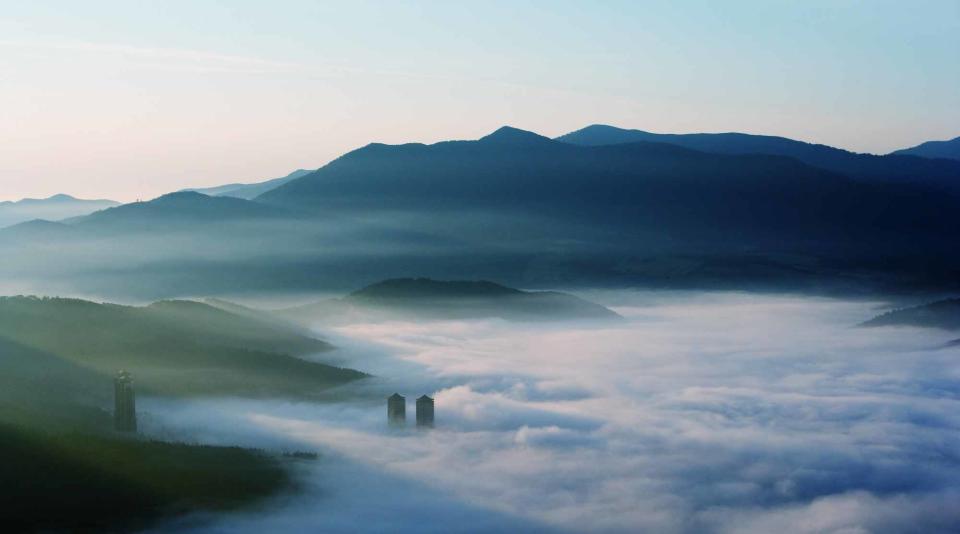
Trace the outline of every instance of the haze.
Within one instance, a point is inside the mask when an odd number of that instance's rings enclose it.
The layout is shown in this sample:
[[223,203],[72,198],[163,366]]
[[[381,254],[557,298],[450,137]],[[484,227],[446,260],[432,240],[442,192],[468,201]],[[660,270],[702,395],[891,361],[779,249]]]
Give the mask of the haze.
[[960,9],[958,0],[668,1],[406,1],[53,0],[5,4],[0,23],[0,480],[3,525],[8,532],[356,533],[557,532],[703,534],[949,534],[960,532]]

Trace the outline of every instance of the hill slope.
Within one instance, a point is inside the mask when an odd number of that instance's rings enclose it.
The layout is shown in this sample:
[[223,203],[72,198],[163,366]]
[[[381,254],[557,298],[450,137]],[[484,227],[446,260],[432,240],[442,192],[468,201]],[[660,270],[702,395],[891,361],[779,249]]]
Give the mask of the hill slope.
[[951,140],[939,141],[929,141],[913,147],[899,150],[892,152],[892,154],[901,155],[910,155],[928,158],[940,158],[956,160],[960,160],[960,136]]
[[860,326],[874,327],[883,326],[915,326],[956,330],[960,329],[960,298],[942,300],[927,304],[890,311],[865,322]]
[[271,179],[262,182],[252,183],[235,183],[205,188],[194,188],[182,190],[185,192],[195,192],[211,196],[222,196],[238,198],[249,200],[279,186],[287,182],[313,172],[313,170],[299,169],[283,177]]
[[467,242],[520,250],[554,249],[574,253],[590,248],[594,257],[604,253],[623,255],[633,251],[714,254],[754,251],[853,255],[895,252],[927,253],[930,246],[945,247],[960,228],[959,199],[925,191],[863,183],[781,156],[710,154],[668,144],[643,142],[600,146],[576,146],[505,127],[481,140],[392,146],[373,144],[348,154],[317,171],[267,193],[256,200],[279,206],[345,216],[390,217],[397,224]]
[[139,390],[146,393],[180,395],[243,395],[292,396],[315,395],[330,387],[364,377],[363,373],[304,360],[295,356],[322,352],[331,348],[327,343],[301,335],[298,330],[235,315],[198,302],[178,301],[159,302],[145,307],[132,307],[70,299],[23,297],[2,297],[0,301],[0,337],[18,345],[41,351],[100,375],[104,386],[119,368],[133,372]]
[[112,430],[113,367],[134,369],[138,393],[304,395],[349,372],[305,362],[290,369],[289,356],[245,350],[238,346],[283,348],[293,352],[327,347],[320,341],[299,338],[286,329],[233,318],[195,303],[163,303],[141,309],[71,300],[17,297],[0,299],[0,457],[6,462],[0,472],[0,491],[5,529],[14,532],[135,531],[174,515],[228,510],[252,504],[294,484],[281,459],[255,450],[152,441],[117,436]]
[[[348,153],[330,164],[257,197],[254,201],[185,192],[106,210],[61,226],[14,228],[0,232],[4,245],[17,251],[0,265],[3,281],[46,290],[152,299],[194,294],[219,295],[250,291],[343,290],[384,278],[418,276],[440,279],[493,279],[521,287],[567,287],[583,285],[755,288],[772,289],[950,288],[959,285],[960,255],[954,240],[960,233],[960,198],[907,182],[892,184],[879,180],[858,180],[784,156],[760,154],[735,155],[710,153],[655,141],[596,146],[578,146],[507,127],[478,140],[392,146],[373,144]],[[900,156],[882,161],[946,161]]]
[[207,446],[112,438],[90,434],[53,434],[28,431],[0,423],[0,453],[6,463],[0,474],[0,498],[4,504],[4,527],[9,532],[115,532],[138,531],[163,518],[183,514],[231,510],[258,501],[292,485],[292,477],[278,459],[257,451],[228,447]]
[[855,153],[825,145],[808,143],[781,137],[735,133],[660,134],[636,130],[623,129],[605,125],[594,125],[560,136],[556,140],[577,145],[592,146],[627,143],[642,141],[668,143],[706,152],[725,154],[768,154],[792,157],[810,165],[849,176],[859,180],[892,183],[905,183],[925,186],[937,190],[960,193],[960,162],[950,161],[938,161],[915,157],[923,154],[906,154],[902,150],[886,156]]
[[179,192],[164,195],[150,201],[125,204],[93,213],[87,216],[68,220],[71,224],[88,228],[98,228],[120,230],[164,228],[175,226],[230,222],[230,221],[281,218],[288,215],[279,209],[239,198],[225,197],[213,197],[194,192]]
[[119,203],[111,200],[91,200],[79,199],[62,194],[43,199],[25,199],[18,201],[6,201],[0,202],[0,228],[6,227],[31,220],[40,219],[55,221],[89,214],[100,210],[119,205]]
[[496,317],[510,320],[535,321],[598,319],[614,319],[620,317],[616,313],[602,306],[565,293],[550,291],[526,292],[487,281],[441,281],[422,278],[389,279],[370,285],[354,292],[341,299],[334,299],[279,311],[279,315],[309,321],[375,320],[384,318],[411,317],[442,319],[456,319]]

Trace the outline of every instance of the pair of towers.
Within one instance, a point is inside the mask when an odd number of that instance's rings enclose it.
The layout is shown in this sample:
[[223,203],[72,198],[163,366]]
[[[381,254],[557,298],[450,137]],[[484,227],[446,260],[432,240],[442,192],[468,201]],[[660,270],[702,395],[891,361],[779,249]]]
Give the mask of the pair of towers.
[[[387,409],[388,421],[391,426],[404,426],[406,423],[406,398],[394,392],[387,400]],[[426,394],[416,400],[416,427],[429,428],[434,426],[434,400]]]
[[114,421],[116,430],[123,432],[136,432],[137,428],[135,398],[132,375],[128,371],[120,370],[114,379],[115,398]]

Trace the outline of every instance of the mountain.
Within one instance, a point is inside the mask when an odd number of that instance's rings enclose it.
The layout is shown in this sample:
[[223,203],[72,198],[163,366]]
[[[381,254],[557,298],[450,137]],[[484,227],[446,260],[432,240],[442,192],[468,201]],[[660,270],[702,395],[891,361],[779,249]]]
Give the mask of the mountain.
[[0,499],[4,504],[4,528],[11,532],[133,531],[142,529],[150,522],[185,513],[228,509],[259,500],[290,486],[292,481],[280,460],[259,451],[123,438],[112,433],[113,386],[111,377],[57,355],[0,337],[0,455],[6,463],[0,473]]
[[766,154],[792,157],[810,165],[845,175],[861,181],[904,183],[924,186],[934,190],[960,193],[960,161],[936,160],[898,153],[882,156],[856,153],[820,144],[813,144],[781,137],[738,133],[659,134],[638,130],[623,129],[605,125],[594,125],[560,136],[557,140],[568,143],[587,146],[594,146],[636,142],[640,141],[668,143],[700,151],[721,154]]
[[864,322],[861,326],[873,327],[886,326],[914,326],[956,330],[960,329],[960,298],[942,300],[927,304],[894,310],[883,314]]
[[193,192],[177,192],[163,195],[149,201],[142,201],[125,204],[99,211],[85,216],[68,219],[63,222],[78,228],[93,231],[102,231],[123,232],[169,230],[186,227],[192,231],[197,229],[199,225],[220,225],[233,222],[245,222],[283,218],[294,216],[285,210],[251,201],[232,197],[215,197]]
[[439,319],[497,318],[524,321],[579,320],[615,319],[620,317],[616,313],[602,306],[565,293],[550,291],[522,291],[487,281],[441,281],[423,278],[404,278],[381,281],[353,292],[341,299],[332,299],[279,311],[281,316],[308,322],[318,321],[373,320],[409,317]]
[[297,358],[330,350],[330,344],[303,335],[301,330],[234,314],[195,301],[162,301],[141,308],[62,298],[0,297],[0,338],[10,343],[40,351],[100,375],[104,388],[118,368],[133,372],[140,391],[149,394],[184,395],[227,395],[314,396],[331,387],[364,377],[362,373]]
[[[7,287],[41,287],[45,291],[145,300],[194,295],[236,295],[240,292],[344,291],[386,278],[491,279],[516,287],[630,286],[835,291],[890,289],[947,289],[960,286],[960,253],[954,243],[960,232],[960,198],[909,182],[856,179],[784,156],[764,154],[717,154],[660,142],[639,142],[594,146],[565,143],[506,126],[479,140],[397,145],[371,144],[346,154],[321,168],[249,200],[181,192],[68,220],[64,227],[31,225],[0,231],[4,246],[14,251],[0,265],[0,278]],[[951,162],[896,155],[907,161]]]
[[[252,504],[294,486],[294,480],[280,455],[232,447],[160,442],[146,437],[118,436],[112,429],[113,377],[118,367],[132,370],[138,395],[265,395],[289,397],[314,397],[324,389],[360,378],[362,373],[298,359],[288,354],[311,354],[331,348],[326,343],[300,335],[296,327],[282,326],[274,318],[269,324],[233,315],[196,302],[161,302],[145,307],[122,306],[71,299],[0,296],[0,455],[6,463],[0,473],[0,499],[4,504],[4,528],[12,532],[138,531],[175,516],[225,511]],[[147,408],[140,404],[140,422],[147,435],[159,435]]]
[[960,136],[951,140],[939,141],[929,141],[913,147],[895,151],[890,154],[898,155],[909,155],[927,158],[941,158],[955,160],[960,160]]
[[55,238],[67,235],[71,235],[74,231],[70,225],[62,223],[39,219],[35,219],[29,221],[23,222],[0,229],[0,241],[7,237],[14,237],[24,239],[40,239]]
[[[955,258],[951,243],[960,229],[959,199],[905,184],[895,186],[857,181],[783,156],[713,154],[664,143],[641,142],[596,146],[580,146],[506,128],[480,140],[398,145],[372,144],[347,154],[315,172],[259,196],[256,200],[283,208],[310,211],[332,217],[390,221],[393,225],[448,239],[445,261],[460,261],[460,268],[485,272],[474,276],[492,276],[488,253],[511,257],[528,269],[535,258],[549,255],[565,257],[584,268],[623,273],[632,258],[673,256],[740,257],[761,254],[783,257],[795,255],[829,258],[851,265],[899,264],[908,257],[929,257],[935,249]],[[462,250],[473,256],[456,260],[452,257]]]
[[263,193],[279,186],[287,182],[313,172],[312,170],[299,169],[283,177],[271,179],[262,182],[245,184],[241,183],[233,183],[214,187],[185,189],[184,192],[195,192],[211,196],[223,196],[232,197],[250,200]]
[[96,211],[118,205],[120,203],[110,200],[89,200],[79,199],[63,194],[59,194],[43,199],[24,199],[17,201],[6,201],[0,202],[0,228],[36,219],[41,219],[53,221],[90,214]]
[[[256,289],[276,277],[278,265],[292,255],[301,257],[313,253],[318,232],[317,228],[297,214],[283,208],[231,197],[211,197],[190,191],[165,195],[149,201],[126,204],[62,222],[32,221],[0,230],[0,243],[17,252],[7,256],[0,266],[5,286],[15,288],[15,292],[33,292],[37,286],[44,292],[68,293],[141,300]],[[276,284],[286,284],[281,277]]]

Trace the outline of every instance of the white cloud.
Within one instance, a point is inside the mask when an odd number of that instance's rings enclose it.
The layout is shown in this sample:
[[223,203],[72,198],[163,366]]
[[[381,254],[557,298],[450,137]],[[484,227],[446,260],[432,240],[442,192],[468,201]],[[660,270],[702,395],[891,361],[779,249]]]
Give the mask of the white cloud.
[[[950,530],[959,513],[945,506],[960,490],[960,350],[930,350],[950,337],[949,333],[911,329],[858,329],[851,326],[870,316],[873,303],[733,294],[641,295],[632,296],[645,305],[619,308],[631,320],[606,328],[572,328],[568,325],[511,325],[498,321],[352,325],[338,330],[359,368],[369,363],[384,380],[373,381],[370,401],[317,406],[274,402],[211,402],[182,408],[182,416],[196,418],[192,426],[166,405],[154,406],[162,421],[185,432],[196,432],[202,421],[220,420],[232,440],[247,431],[250,440],[287,440],[299,447],[314,447],[390,478],[412,481],[450,498],[439,504],[423,501],[422,517],[450,517],[454,506],[486,511],[506,524],[524,519],[528,528],[626,532],[898,532]],[[396,389],[412,397],[433,392],[437,408],[437,430],[390,432],[384,425],[383,395]],[[419,531],[402,512],[409,503],[379,491],[372,477],[358,482],[384,509],[397,506],[396,530]],[[296,504],[275,509],[269,518],[224,518],[225,524],[249,530],[302,513]],[[350,519],[335,509],[314,503],[317,513]],[[322,486],[321,492],[346,491]]]

